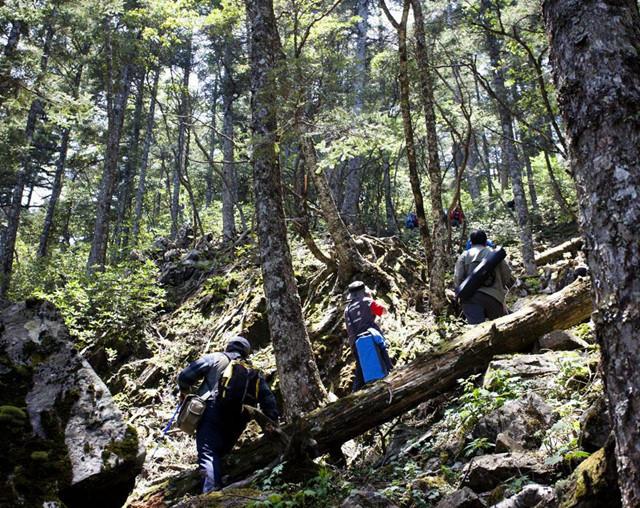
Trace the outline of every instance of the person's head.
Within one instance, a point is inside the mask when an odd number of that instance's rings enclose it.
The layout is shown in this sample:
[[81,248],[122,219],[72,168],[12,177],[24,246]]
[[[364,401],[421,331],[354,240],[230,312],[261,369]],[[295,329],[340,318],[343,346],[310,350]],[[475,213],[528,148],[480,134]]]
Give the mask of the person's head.
[[368,293],[368,289],[365,284],[361,281],[355,281],[348,285],[348,299],[351,300],[359,297],[363,295]]
[[470,240],[472,245],[486,245],[487,243],[487,237],[486,233],[482,230],[478,229],[479,230],[474,230],[470,235]]
[[235,352],[239,354],[244,358],[247,358],[251,352],[251,345],[249,341],[245,338],[241,336],[235,336],[228,341],[224,352]]

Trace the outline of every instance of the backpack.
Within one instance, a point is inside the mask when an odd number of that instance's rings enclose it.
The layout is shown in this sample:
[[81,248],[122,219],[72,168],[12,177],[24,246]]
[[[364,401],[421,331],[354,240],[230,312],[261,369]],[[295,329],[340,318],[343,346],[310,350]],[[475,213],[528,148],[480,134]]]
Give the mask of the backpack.
[[203,397],[193,394],[187,395],[180,407],[179,413],[176,422],[176,426],[181,430],[189,435],[193,435],[197,429],[205,409],[207,400],[211,392],[207,392]]
[[239,359],[231,360],[223,372],[218,382],[218,387],[217,400],[225,414],[235,414],[237,415],[241,413],[243,404],[248,403],[253,406],[258,401],[259,381],[259,372],[250,366],[246,361]]
[[408,229],[412,229],[417,227],[418,225],[417,215],[413,212],[409,212],[411,213],[408,213],[405,219],[405,227]]
[[469,298],[482,286],[489,287],[495,282],[495,270],[499,263],[506,258],[506,252],[501,246],[488,256],[482,260],[460,285],[456,290],[456,296],[463,301]]
[[380,332],[373,328],[369,328],[367,331],[360,334],[355,342],[356,353],[359,361],[364,384],[386,377],[391,369],[391,363],[389,359],[384,338]]

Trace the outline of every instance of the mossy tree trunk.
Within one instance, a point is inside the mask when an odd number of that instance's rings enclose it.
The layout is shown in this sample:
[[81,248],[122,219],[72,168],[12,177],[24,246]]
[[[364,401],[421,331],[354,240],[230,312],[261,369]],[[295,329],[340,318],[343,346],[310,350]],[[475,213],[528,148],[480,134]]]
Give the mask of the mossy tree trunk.
[[624,505],[629,508],[640,506],[640,381],[637,370],[640,360],[638,333],[640,329],[640,284],[638,276],[640,272],[640,92],[640,16],[636,0],[547,0],[544,4],[544,17],[550,40],[550,53],[562,113],[568,134],[571,167],[576,179],[581,228],[584,235],[588,262],[593,280],[595,311],[593,316],[597,338],[602,346],[606,389],[616,442],[619,483]]
[[427,167],[430,183],[431,219],[432,224],[431,239],[433,250],[433,261],[430,267],[429,287],[430,291],[429,295],[432,308],[437,315],[444,311],[447,305],[447,300],[445,294],[445,278],[448,265],[447,261],[449,256],[448,249],[446,216],[443,215],[442,192],[442,179],[438,149],[438,136],[436,126],[436,118],[434,108],[435,101],[433,87],[433,79],[430,68],[430,57],[427,48],[421,0],[411,0],[415,21],[415,51],[420,84],[420,88],[426,132],[428,156]]
[[250,64],[251,68],[252,156],[255,203],[263,279],[269,325],[276,359],[281,390],[285,403],[286,415],[291,418],[314,409],[326,400],[326,392],[322,384],[314,358],[302,313],[301,304],[293,271],[285,224],[280,167],[275,147],[277,139],[277,105],[279,101],[278,75],[283,69],[283,56],[271,0],[245,0],[250,29]]

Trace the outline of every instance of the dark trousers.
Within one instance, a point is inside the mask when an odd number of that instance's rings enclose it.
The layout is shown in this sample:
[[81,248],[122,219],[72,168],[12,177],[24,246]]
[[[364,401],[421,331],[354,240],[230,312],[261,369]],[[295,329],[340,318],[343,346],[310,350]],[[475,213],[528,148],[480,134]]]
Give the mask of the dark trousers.
[[204,480],[202,492],[206,493],[222,488],[222,472],[221,470],[222,458],[228,448],[223,429],[223,422],[221,417],[220,410],[215,401],[209,399],[196,433],[196,440],[199,468]]
[[470,298],[462,302],[462,309],[469,324],[479,324],[487,320],[494,320],[507,314],[504,304],[492,297],[477,290]]

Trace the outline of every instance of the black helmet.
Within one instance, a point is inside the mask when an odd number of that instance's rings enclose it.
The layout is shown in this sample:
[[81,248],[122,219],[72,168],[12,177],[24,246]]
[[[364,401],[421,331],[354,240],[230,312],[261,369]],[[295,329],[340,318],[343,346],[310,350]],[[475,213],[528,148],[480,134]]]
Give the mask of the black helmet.
[[251,345],[249,341],[245,338],[241,336],[236,336],[228,341],[225,350],[227,352],[236,352],[240,354],[244,357],[248,357],[251,351]]

